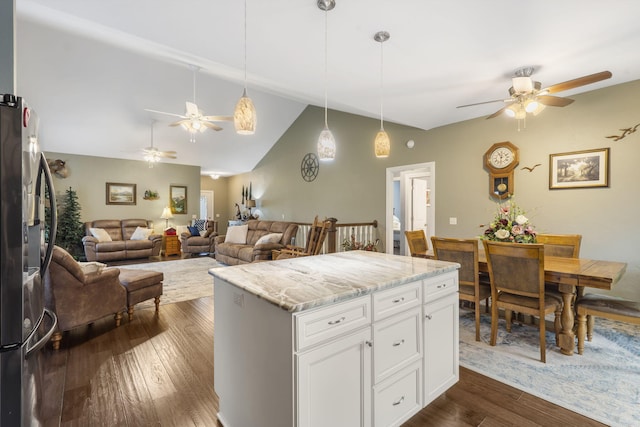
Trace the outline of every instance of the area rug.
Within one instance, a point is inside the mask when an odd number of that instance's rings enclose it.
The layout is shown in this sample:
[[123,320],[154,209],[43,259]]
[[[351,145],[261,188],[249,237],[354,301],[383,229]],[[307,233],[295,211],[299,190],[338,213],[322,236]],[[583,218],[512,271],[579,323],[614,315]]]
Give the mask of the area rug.
[[[161,305],[194,299],[213,295],[213,277],[207,273],[210,268],[216,268],[225,267],[225,264],[220,263],[210,257],[201,257],[178,260],[126,265],[120,265],[115,268],[130,269],[161,271],[164,275],[163,286],[163,294],[161,298]],[[155,307],[152,299],[135,305],[136,310],[153,307]]]
[[504,319],[500,319],[496,346],[490,346],[490,315],[481,315],[481,342],[475,342],[475,328],[473,311],[460,309],[460,364],[479,373],[611,426],[640,426],[640,327],[596,317],[592,342],[586,341],[583,355],[577,355],[577,347],[573,356],[563,356],[555,345],[555,333],[546,331],[546,364],[540,363],[539,338],[537,327],[529,325],[513,324],[511,333],[507,333]]

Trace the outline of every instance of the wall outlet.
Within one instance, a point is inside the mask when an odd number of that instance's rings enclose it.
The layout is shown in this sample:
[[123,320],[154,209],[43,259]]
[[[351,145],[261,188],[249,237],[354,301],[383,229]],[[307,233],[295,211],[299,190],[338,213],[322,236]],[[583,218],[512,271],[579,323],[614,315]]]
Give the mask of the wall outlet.
[[244,307],[244,294],[234,293],[233,294],[233,302],[240,307]]
[[282,220],[286,219],[285,218],[285,214],[283,212],[282,216]]
[[457,225],[457,217],[450,217],[449,220],[449,224],[452,225]]

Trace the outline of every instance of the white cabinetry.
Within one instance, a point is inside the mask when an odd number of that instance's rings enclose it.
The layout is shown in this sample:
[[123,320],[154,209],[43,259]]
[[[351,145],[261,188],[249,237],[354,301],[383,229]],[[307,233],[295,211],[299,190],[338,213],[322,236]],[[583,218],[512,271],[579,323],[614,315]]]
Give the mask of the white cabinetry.
[[423,308],[424,328],[424,390],[424,407],[458,381],[459,377],[459,312],[457,286],[457,276],[451,277],[435,278],[425,281],[425,303]]

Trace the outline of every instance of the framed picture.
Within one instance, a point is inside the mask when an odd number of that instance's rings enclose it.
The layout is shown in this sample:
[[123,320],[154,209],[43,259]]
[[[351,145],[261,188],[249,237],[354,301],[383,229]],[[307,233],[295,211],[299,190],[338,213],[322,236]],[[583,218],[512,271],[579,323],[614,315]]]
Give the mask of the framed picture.
[[185,186],[170,185],[170,206],[172,214],[187,214],[187,187]]
[[564,153],[554,154],[550,154],[549,181],[549,189],[555,189],[605,187],[609,187],[609,147],[605,148]]
[[106,182],[106,205],[136,205],[136,184],[116,183],[112,183]]

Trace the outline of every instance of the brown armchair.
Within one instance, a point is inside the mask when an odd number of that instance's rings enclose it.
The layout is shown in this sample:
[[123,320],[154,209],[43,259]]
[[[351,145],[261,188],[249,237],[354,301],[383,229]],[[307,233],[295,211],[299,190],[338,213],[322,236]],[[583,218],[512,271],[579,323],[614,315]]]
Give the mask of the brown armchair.
[[51,263],[44,277],[45,291],[45,305],[57,314],[58,320],[57,331],[53,334],[52,339],[54,349],[58,350],[63,332],[83,325],[90,324],[108,315],[114,315],[116,327],[120,325],[122,314],[127,305],[127,296],[126,289],[120,284],[119,277],[120,271],[116,268],[98,269],[86,274],[79,263],[75,261],[71,255],[62,248],[55,246],[53,252]]
[[215,237],[218,236],[218,221],[208,221],[204,235],[193,236],[188,232],[183,232],[180,236],[181,248],[183,253],[194,254],[207,253],[211,254],[215,253]]

